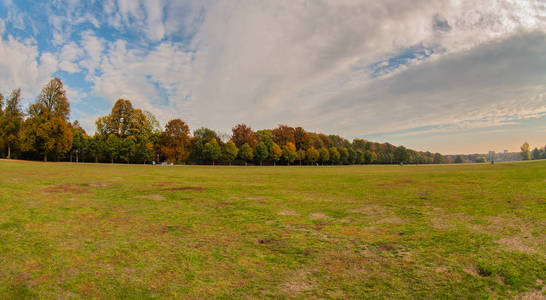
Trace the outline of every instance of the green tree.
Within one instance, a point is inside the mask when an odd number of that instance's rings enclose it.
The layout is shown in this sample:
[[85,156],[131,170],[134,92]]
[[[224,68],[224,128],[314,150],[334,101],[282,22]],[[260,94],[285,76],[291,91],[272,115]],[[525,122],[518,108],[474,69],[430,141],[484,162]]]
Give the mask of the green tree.
[[523,160],[530,160],[531,158],[530,147],[529,143],[525,142],[520,148],[521,152],[520,153],[521,155]]
[[270,156],[274,163],[274,167],[275,166],[277,161],[281,158],[282,154],[282,149],[275,143],[273,143],[269,150]]
[[324,163],[327,163],[330,159],[330,154],[328,149],[326,148],[321,148],[319,151],[319,155],[321,163],[324,165]]
[[[23,117],[24,115],[20,105],[21,105],[21,93],[20,89],[16,89],[11,93],[6,102],[6,106],[3,112],[2,117],[0,121],[0,138],[3,139],[6,144],[7,148],[7,158],[10,159],[11,155],[12,149],[17,146],[19,139],[19,133],[21,129],[23,122]],[[1,93],[0,98],[2,98]]]
[[221,156],[221,148],[215,138],[213,138],[213,139],[206,143],[204,147],[203,152],[204,155],[207,159],[212,161],[212,165],[215,165],[215,161]]
[[302,164],[302,160],[303,162],[306,158],[306,151],[303,149],[299,149],[297,152],[297,158],[299,161],[299,165],[301,166]]
[[332,147],[328,150],[329,154],[329,160],[331,161],[332,165],[335,164],[336,164],[339,162],[341,155],[337,148],[336,147]]
[[312,146],[306,151],[306,155],[307,159],[310,164],[314,164],[319,160],[320,154],[318,150],[313,146]]
[[227,160],[230,166],[232,162],[234,160],[235,160],[238,154],[239,150],[233,141],[229,140],[224,146],[224,155],[226,162]]
[[457,155],[454,161],[456,163],[463,163],[463,160],[461,156],[459,155]]
[[261,141],[257,144],[256,149],[256,157],[260,163],[260,165],[262,165],[263,161],[267,159],[269,155],[269,153],[268,146],[262,141]]
[[394,155],[396,163],[407,163],[409,159],[409,153],[407,149],[403,146],[399,146],[401,147],[397,147],[394,153]]
[[244,143],[240,148],[239,155],[242,160],[245,161],[245,166],[246,166],[248,161],[251,161],[254,157],[254,155],[252,147],[247,143]]
[[122,139],[121,140],[119,151],[119,158],[126,163],[130,163],[136,152],[136,145],[135,138],[131,137],[126,138]]
[[70,151],[70,161],[72,161],[72,157],[74,154],[76,162],[77,163],[79,162],[79,158],[83,153],[83,151],[87,141],[87,135],[85,131],[80,125],[78,121],[74,121],[72,125],[71,126],[73,138],[72,147]]
[[107,138],[104,143],[104,150],[111,161],[112,164],[115,160],[117,160],[121,152],[121,148],[122,140],[115,134],[110,134]]
[[283,146],[282,150],[283,154],[283,158],[286,160],[287,164],[288,165],[289,165],[294,162],[294,161],[297,157],[296,149],[295,145],[292,142],[288,142]]

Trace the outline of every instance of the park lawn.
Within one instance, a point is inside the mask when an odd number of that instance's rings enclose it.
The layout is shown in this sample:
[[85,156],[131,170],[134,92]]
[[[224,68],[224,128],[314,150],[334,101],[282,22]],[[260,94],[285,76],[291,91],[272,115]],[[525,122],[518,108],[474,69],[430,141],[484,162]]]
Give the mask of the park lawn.
[[459,298],[478,299],[483,298],[544,297],[546,277],[546,161],[487,164],[402,166],[247,167],[167,166],[47,163],[0,160],[0,299],[38,298],[286,298]]

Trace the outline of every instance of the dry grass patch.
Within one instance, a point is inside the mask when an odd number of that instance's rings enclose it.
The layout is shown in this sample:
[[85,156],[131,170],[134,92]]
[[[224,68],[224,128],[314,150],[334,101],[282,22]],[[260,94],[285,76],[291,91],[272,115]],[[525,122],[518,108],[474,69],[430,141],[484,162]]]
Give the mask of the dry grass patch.
[[313,280],[309,278],[311,274],[307,271],[303,270],[298,270],[292,274],[286,282],[281,285],[282,289],[284,293],[290,296],[297,296],[302,293],[307,292],[312,290],[316,284]]

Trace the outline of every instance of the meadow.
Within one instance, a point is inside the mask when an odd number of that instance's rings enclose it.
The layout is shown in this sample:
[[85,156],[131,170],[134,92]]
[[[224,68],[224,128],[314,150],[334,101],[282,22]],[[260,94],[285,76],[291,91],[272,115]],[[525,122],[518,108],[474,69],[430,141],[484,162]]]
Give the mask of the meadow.
[[400,166],[280,166],[274,167],[174,166],[45,163],[0,160],[0,299],[151,298],[294,298],[298,299],[329,298],[335,299],[454,298],[464,299],[517,298],[536,299],[546,296],[546,161],[488,164]]

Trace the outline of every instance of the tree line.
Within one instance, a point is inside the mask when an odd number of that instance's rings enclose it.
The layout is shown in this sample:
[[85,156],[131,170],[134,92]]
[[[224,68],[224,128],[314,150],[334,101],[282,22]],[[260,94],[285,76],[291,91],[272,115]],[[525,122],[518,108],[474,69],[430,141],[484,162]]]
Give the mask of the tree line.
[[18,88],[5,98],[0,94],[0,148],[3,157],[33,160],[45,160],[87,162],[134,163],[165,162],[179,164],[254,164],[258,165],[295,164],[347,165],[352,164],[398,164],[402,163],[429,164],[448,163],[449,159],[438,153],[414,151],[403,146],[395,146],[388,143],[376,143],[358,138],[350,141],[340,136],[309,132],[300,127],[281,125],[273,129],[254,130],[245,124],[239,124],[233,127],[230,135],[223,135],[204,127],[194,130],[192,135],[188,125],[181,119],[170,120],[163,130],[152,113],[134,107],[130,101],[125,99],[117,100],[109,114],[96,119],[96,132],[92,135],[87,134],[78,121],[70,122],[70,106],[62,81],[55,77],[42,89],[35,102],[24,112],[21,106],[21,92]]
[[521,151],[520,154],[523,160],[529,160],[546,159],[546,145],[542,148],[535,147],[532,151],[528,142],[524,142],[524,143],[520,148]]

